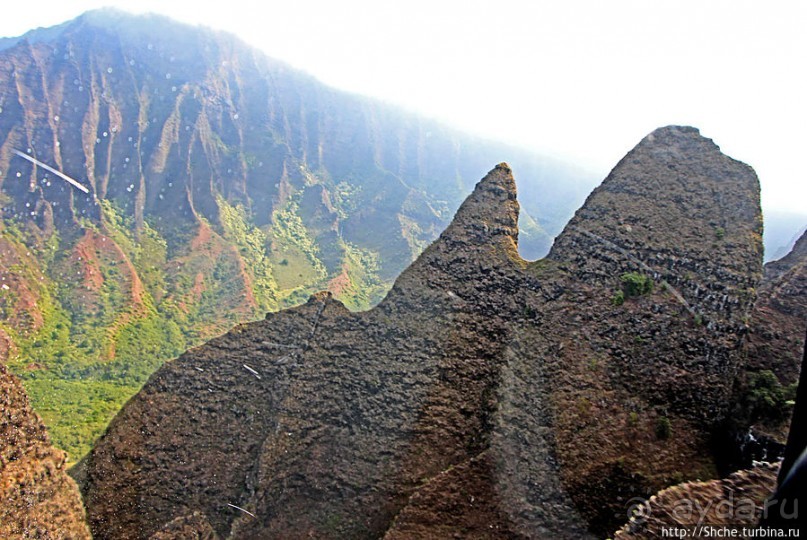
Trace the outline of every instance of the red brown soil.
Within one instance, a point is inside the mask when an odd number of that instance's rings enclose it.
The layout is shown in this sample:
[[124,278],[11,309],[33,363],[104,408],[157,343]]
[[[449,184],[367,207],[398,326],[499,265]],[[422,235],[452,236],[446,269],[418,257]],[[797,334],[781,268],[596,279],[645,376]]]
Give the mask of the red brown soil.
[[339,296],[350,286],[351,282],[348,272],[348,267],[345,263],[342,268],[342,272],[328,282],[327,290],[335,296]]

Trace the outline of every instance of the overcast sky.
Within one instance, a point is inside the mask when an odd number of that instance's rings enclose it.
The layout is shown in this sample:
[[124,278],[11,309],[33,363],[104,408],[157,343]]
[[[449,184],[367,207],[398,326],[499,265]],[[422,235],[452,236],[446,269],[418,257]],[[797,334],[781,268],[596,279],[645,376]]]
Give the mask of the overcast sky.
[[0,20],[0,36],[16,36],[34,27],[58,24],[92,8],[110,4],[132,12],[156,11],[182,21],[230,31],[273,56],[311,73],[328,84],[395,103],[475,133],[570,159],[604,176],[629,149],[654,128],[670,124],[694,125],[720,145],[724,152],[755,167],[763,184],[763,206],[807,213],[807,175],[800,159],[807,151],[807,1],[684,0],[670,1],[636,0],[468,1],[438,0],[375,1],[353,0],[286,0],[279,2],[137,0],[63,0],[8,3]]

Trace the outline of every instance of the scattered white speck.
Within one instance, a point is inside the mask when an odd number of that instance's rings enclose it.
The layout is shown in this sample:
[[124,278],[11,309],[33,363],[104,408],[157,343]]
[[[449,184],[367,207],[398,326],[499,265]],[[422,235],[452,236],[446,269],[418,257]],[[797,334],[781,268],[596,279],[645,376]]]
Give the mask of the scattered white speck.
[[231,507],[241,511],[253,517],[253,518],[256,517],[254,514],[238,506],[228,503],[226,504]]
[[171,75],[170,73],[166,73],[165,76],[166,79],[171,79]]
[[243,367],[253,374],[258,380],[261,380],[261,377],[257,371],[245,364],[243,364]]
[[129,60],[129,65],[132,66],[136,65],[135,64],[135,61],[132,59]]
[[61,119],[60,118],[57,114],[55,117],[54,115],[54,121],[57,122]]
[[107,73],[111,74],[113,72],[113,68],[112,67],[108,67],[107,69]]
[[234,115],[234,119],[237,119],[235,120],[239,119],[239,114],[237,113],[235,114]]
[[4,290],[8,290],[11,288],[6,284],[4,282],[0,288],[2,288]]

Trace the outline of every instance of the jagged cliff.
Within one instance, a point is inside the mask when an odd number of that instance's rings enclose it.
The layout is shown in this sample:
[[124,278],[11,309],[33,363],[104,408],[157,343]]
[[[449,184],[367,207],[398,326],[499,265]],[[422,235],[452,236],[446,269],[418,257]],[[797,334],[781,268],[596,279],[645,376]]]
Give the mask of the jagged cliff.
[[123,409],[89,456],[83,486],[90,523],[96,538],[144,538],[176,528],[194,528],[236,538],[295,537],[535,537],[576,538],[607,534],[623,523],[627,498],[645,496],[680,480],[715,477],[716,465],[710,438],[731,404],[732,381],[743,366],[736,354],[763,270],[758,182],[751,168],[726,156],[693,128],[667,127],[650,134],[621,161],[570,222],[546,259],[530,263],[518,256],[518,205],[512,171],[503,163],[487,174],[458,210],[450,227],[399,277],[382,303],[367,312],[351,313],[328,293],[313,296],[306,304],[240,327],[164,365]]
[[751,316],[749,339],[747,346],[748,356],[748,369],[756,371],[769,370],[775,373],[783,384],[792,384],[798,380],[803,350],[803,336],[807,328],[807,232],[799,238],[790,253],[781,259],[767,263],[764,268],[764,277],[758,291],[758,298]]
[[739,352],[743,362],[743,369],[735,384],[732,412],[725,426],[726,437],[735,441],[727,446],[726,462],[729,469],[750,467],[755,460],[773,461],[781,458],[790,425],[790,404],[795,398],[804,348],[804,337],[807,332],[807,233],[799,239],[792,250],[784,258],[765,264],[763,278],[757,289],[757,300],[748,319],[748,333]]
[[[242,322],[260,319],[269,311],[304,302],[313,291],[329,290],[350,309],[364,309],[381,299],[393,280],[442,229],[477,180],[495,160],[511,159],[522,175],[526,205],[540,220],[522,219],[522,252],[539,257],[589,188],[585,174],[552,159],[470,137],[382,103],[334,90],[222,33],[187,26],[156,16],[137,16],[101,9],[54,28],[0,43],[0,251],[0,346],[13,350],[11,368],[20,375],[58,443],[78,460],[111,416],[161,362]],[[85,192],[27,158],[35,159],[74,178]],[[71,395],[88,395],[87,403],[76,404]]]
[[[619,540],[663,537],[663,528],[683,528],[690,531],[701,525],[734,527],[739,537],[758,538],[765,533],[747,532],[744,536],[741,525],[752,530],[759,525],[782,529],[787,533],[804,527],[804,518],[798,511],[798,495],[804,492],[804,480],[795,464],[803,453],[807,440],[805,427],[807,364],[807,345],[804,340],[807,329],[805,270],[807,266],[807,236],[802,236],[789,254],[779,260],[766,264],[758,298],[751,316],[748,337],[738,355],[743,361],[743,368],[736,380],[734,402],[728,423],[734,431],[734,445],[729,441],[731,466],[747,467],[723,479],[706,482],[686,483],[664,490],[649,499],[634,500],[629,521],[614,536]],[[796,407],[783,406],[782,387],[798,385],[798,395],[788,396]],[[779,460],[784,457],[780,464],[770,465],[753,459]],[[779,532],[773,531],[766,536],[776,536]]]

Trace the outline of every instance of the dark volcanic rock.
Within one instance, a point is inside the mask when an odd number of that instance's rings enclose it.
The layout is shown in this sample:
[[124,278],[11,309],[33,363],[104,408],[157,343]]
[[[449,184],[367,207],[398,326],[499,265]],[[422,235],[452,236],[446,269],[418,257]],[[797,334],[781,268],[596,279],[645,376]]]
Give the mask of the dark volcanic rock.
[[158,532],[151,536],[150,540],[219,540],[220,538],[212,528],[205,517],[198,512],[194,512],[193,514],[176,518],[167,524]]
[[[790,410],[781,402],[792,397],[788,395],[798,383],[807,330],[807,233],[798,240],[791,252],[785,258],[765,264],[763,279],[758,288],[758,297],[748,320],[748,334],[741,351],[745,367],[737,379],[734,394],[735,405],[728,431],[728,438],[739,441],[737,445],[728,448],[727,465],[734,468],[748,468],[753,460],[773,461],[781,457],[790,420]],[[783,395],[770,406],[760,402],[759,395],[762,390],[770,396],[779,391]]]
[[[739,360],[730,353],[738,346],[762,271],[758,184],[752,169],[721,154],[718,147],[691,128],[667,127],[650,134],[615,168],[559,237],[548,259],[529,264],[518,256],[518,201],[510,168],[500,164],[478,184],[446,231],[400,276],[386,298],[370,312],[351,313],[326,293],[312,297],[307,304],[237,328],[163,366],[125,407],[89,456],[84,492],[95,538],[147,538],[176,518],[200,512],[220,536],[237,538],[300,537],[389,538],[465,536],[582,538],[610,533],[623,522],[625,500],[654,492],[680,480],[715,475],[709,435],[725,415]],[[614,302],[623,274],[632,272],[653,280],[654,290]]]
[[798,380],[804,344],[804,337],[807,332],[807,232],[797,242],[792,251],[785,258],[765,264],[763,280],[758,291],[758,298],[751,317],[748,351],[748,367],[752,370],[772,370],[783,384],[791,384]]

